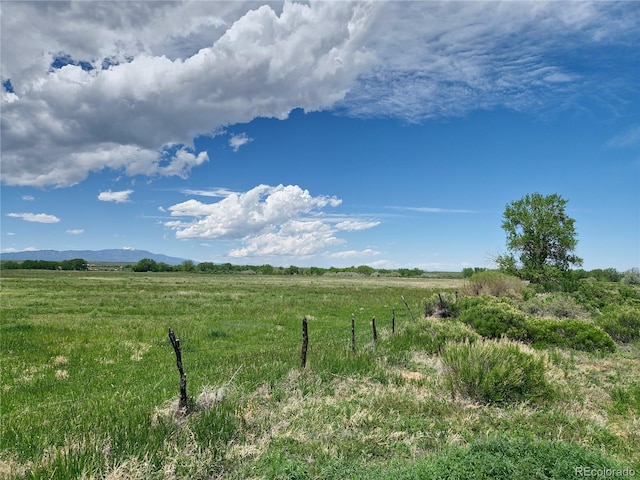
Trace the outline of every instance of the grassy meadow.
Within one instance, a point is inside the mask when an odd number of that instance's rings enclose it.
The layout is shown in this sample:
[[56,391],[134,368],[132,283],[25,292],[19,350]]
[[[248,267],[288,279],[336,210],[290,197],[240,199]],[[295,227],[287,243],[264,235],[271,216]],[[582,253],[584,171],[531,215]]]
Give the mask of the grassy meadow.
[[[454,319],[423,318],[423,299],[466,289],[464,280],[188,274],[182,273],[78,272],[15,270],[2,272],[0,340],[1,379],[0,424],[0,478],[85,479],[259,479],[347,478],[378,479],[487,478],[579,478],[579,472],[598,470],[640,475],[640,345],[638,341],[618,344],[613,352],[592,352],[555,347],[533,349],[527,345],[505,345],[515,355],[526,355],[545,379],[538,394],[500,403],[458,394],[443,364],[443,351],[451,357],[456,353],[448,341],[463,349],[479,337],[469,326]],[[175,356],[167,334],[171,327],[180,341],[190,403],[187,416],[177,408],[179,379]],[[301,321],[304,315],[309,319],[309,346],[306,369],[300,369]],[[356,352],[351,352],[351,315],[356,321]],[[379,342],[372,342],[371,317],[375,316]],[[391,332],[392,308],[395,312],[395,334]],[[410,317],[403,296],[415,317]]]

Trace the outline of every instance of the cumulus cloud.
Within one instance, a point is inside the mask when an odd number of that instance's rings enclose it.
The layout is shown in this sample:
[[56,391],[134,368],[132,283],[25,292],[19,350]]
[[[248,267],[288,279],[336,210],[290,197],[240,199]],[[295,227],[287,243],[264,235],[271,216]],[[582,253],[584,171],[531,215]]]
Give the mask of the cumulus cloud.
[[[69,186],[84,180],[88,173],[108,168],[131,175],[188,175],[190,169],[208,160],[206,152],[197,153],[192,146],[195,136],[212,134],[221,126],[250,121],[257,117],[285,118],[293,108],[316,110],[326,108],[342,98],[357,75],[373,58],[362,46],[360,34],[375,6],[345,3],[314,2],[308,5],[286,2],[277,10],[266,4],[249,10],[216,2],[195,2],[192,10],[179,3],[155,4],[140,2],[120,5],[103,3],[97,10],[85,1],[62,5],[22,3],[3,5],[3,49],[13,53],[3,60],[2,71],[10,80],[17,98],[3,102],[3,181],[8,185]],[[86,62],[50,69],[50,65],[60,52]],[[190,48],[176,48],[190,30],[194,32]],[[175,13],[188,17],[186,33],[179,30]],[[212,24],[216,31],[212,38],[203,33]],[[59,26],[74,24],[71,33]],[[173,153],[174,145],[183,146]]]
[[97,198],[101,201],[120,203],[130,202],[129,198],[133,191],[133,190],[114,191],[108,190],[109,191],[100,192]]
[[57,223],[61,220],[59,218],[53,215],[42,213],[8,213],[6,216],[16,218],[21,218],[26,221],[30,222],[43,223]]
[[252,138],[248,137],[246,133],[240,133],[242,134],[233,135],[229,140],[229,144],[235,153],[238,151],[240,147],[252,141]]
[[322,214],[324,208],[340,206],[342,200],[331,196],[312,196],[309,191],[303,189],[296,185],[278,186],[260,185],[246,192],[240,193],[231,193],[223,199],[215,203],[204,203],[193,199],[168,207],[172,217],[183,218],[166,222],[166,226],[175,230],[177,238],[185,239],[198,238],[211,239],[222,238],[240,241],[242,245],[229,251],[228,255],[234,257],[252,257],[282,255],[308,256],[316,254],[329,247],[345,243],[337,235],[340,230],[361,230],[375,226],[378,222],[366,222],[355,220],[343,220],[337,223]]
[[[262,117],[285,119],[295,107],[310,111],[333,109],[348,115],[373,117],[392,116],[411,121],[465,114],[476,109],[503,108],[527,111],[562,107],[564,101],[587,95],[610,100],[620,88],[636,88],[632,70],[616,69],[615,89],[609,80],[582,67],[609,54],[603,46],[636,44],[640,26],[640,11],[629,2],[276,2],[267,4],[238,2],[3,2],[2,7],[2,80],[12,86],[2,92],[2,182],[8,185],[69,186],[85,180],[89,173],[108,169],[128,175],[185,177],[209,159],[207,153],[195,150],[197,136],[213,136],[230,126]],[[587,53],[574,66],[560,66],[556,59],[577,46]],[[229,141],[234,150],[247,143],[250,137],[239,135]]]

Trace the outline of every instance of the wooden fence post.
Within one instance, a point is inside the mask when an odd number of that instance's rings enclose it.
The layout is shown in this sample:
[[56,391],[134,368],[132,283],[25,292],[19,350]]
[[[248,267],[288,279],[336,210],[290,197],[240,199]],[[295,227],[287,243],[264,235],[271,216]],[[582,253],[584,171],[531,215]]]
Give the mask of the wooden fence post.
[[412,321],[416,321],[415,320],[414,316],[407,302],[404,297],[405,296],[401,296],[401,298],[405,305],[409,313],[412,320]]
[[375,321],[375,316],[373,316],[371,321],[372,323],[373,340],[374,346],[377,344],[377,333]]
[[351,349],[354,354],[356,350],[355,335],[355,314],[352,313],[351,320]]
[[395,307],[392,307],[392,335],[396,334],[395,333]]
[[179,339],[177,339],[172,329],[169,327],[169,338],[171,342],[175,352],[176,356],[176,362],[178,370],[180,374],[180,395],[179,408],[186,413],[188,409],[188,402],[186,386],[187,382],[182,363],[181,355],[181,351]]
[[301,367],[303,370],[306,366],[306,361],[308,345],[308,321],[305,315],[302,320],[302,338],[301,363]]

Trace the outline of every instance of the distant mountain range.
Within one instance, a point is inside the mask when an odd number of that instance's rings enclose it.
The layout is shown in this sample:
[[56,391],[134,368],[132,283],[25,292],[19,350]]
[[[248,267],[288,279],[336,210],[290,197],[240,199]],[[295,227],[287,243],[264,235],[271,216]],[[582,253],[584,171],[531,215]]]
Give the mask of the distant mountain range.
[[157,262],[162,262],[171,265],[178,265],[184,262],[185,259],[158,254],[153,253],[145,250],[139,250],[128,248],[123,249],[87,250],[67,250],[63,251],[53,250],[21,251],[23,252],[0,253],[0,260],[11,260],[15,261],[30,260],[36,260],[59,261],[81,258],[89,262],[135,263],[145,258],[151,259]]

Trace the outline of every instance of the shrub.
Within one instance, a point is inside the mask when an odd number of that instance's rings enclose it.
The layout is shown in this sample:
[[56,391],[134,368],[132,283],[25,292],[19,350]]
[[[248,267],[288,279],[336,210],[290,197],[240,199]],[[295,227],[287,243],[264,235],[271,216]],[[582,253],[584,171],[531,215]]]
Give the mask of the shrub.
[[595,322],[617,342],[626,343],[640,339],[640,309],[627,306],[611,306],[604,309],[603,314]]
[[536,296],[525,301],[519,307],[528,314],[543,317],[568,318],[584,318],[588,317],[588,313],[582,306],[578,304],[574,298],[565,294],[557,294],[546,296]]
[[622,277],[622,283],[629,285],[640,285],[640,269],[636,268],[632,268],[626,271],[625,271]]
[[491,299],[485,300],[473,306],[461,309],[459,315],[459,320],[471,326],[481,335],[488,338],[498,338],[505,336],[514,339],[526,339],[526,325],[527,315],[506,301]]
[[540,346],[558,346],[587,351],[615,351],[615,343],[605,330],[591,323],[575,319],[560,319],[532,317],[517,308],[506,299],[498,299],[487,297],[480,297],[472,300],[464,299],[460,302],[459,321],[471,326],[477,333],[486,338],[497,338],[506,337]]
[[545,318],[529,318],[526,323],[527,339],[537,346],[555,346],[566,347],[586,351],[615,351],[615,344],[612,339],[602,328],[587,322],[576,320],[561,320]]
[[599,282],[593,283],[582,282],[578,290],[573,295],[577,302],[591,312],[598,314],[609,305],[626,305],[640,307],[640,289],[629,285],[611,283],[607,284]]
[[431,297],[423,299],[423,313],[425,317],[435,316],[441,318],[446,318],[455,316],[455,306],[456,300],[453,295],[446,293],[439,293],[429,296]]
[[468,295],[487,295],[499,297],[504,296],[519,296],[524,288],[524,283],[517,277],[497,271],[483,271],[474,274],[469,279],[464,289],[464,293]]
[[544,358],[522,350],[519,344],[506,340],[485,340],[472,343],[446,343],[441,355],[444,368],[446,385],[454,396],[458,394],[482,403],[498,404],[512,402],[537,400],[545,397],[551,392],[545,376],[546,368]]

